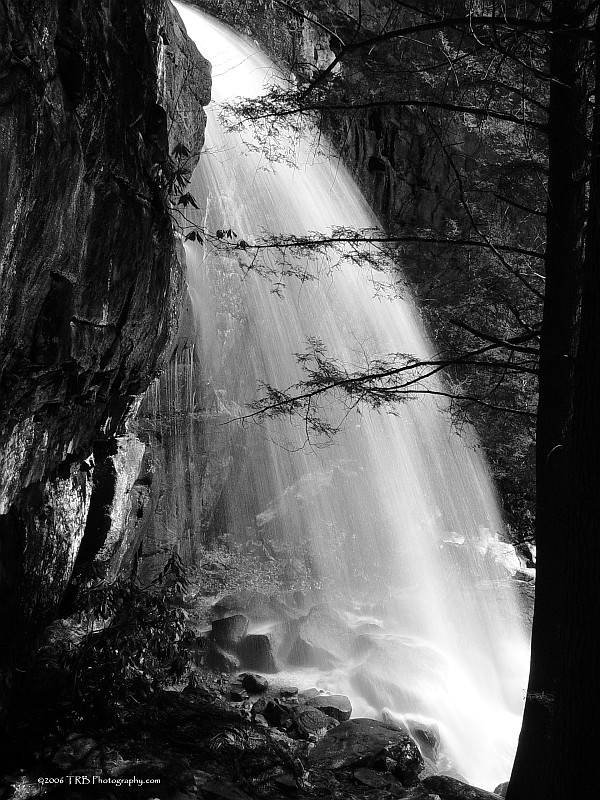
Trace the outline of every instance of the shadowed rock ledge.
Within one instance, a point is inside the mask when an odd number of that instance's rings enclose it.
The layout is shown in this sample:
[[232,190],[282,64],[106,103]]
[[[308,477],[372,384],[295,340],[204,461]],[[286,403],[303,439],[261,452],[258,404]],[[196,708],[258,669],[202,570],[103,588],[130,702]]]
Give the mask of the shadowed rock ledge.
[[[166,0],[130,0],[126,3],[92,0],[32,0],[0,4],[0,439],[0,703],[8,687],[12,668],[24,663],[38,633],[55,612],[69,580],[82,540],[89,559],[102,550],[105,568],[113,573],[133,552],[144,499],[144,480],[136,482],[144,447],[124,430],[140,396],[168,357],[177,326],[184,284],[181,254],[169,208],[170,152],[178,142],[190,150],[192,167],[203,143],[204,116],[200,106],[210,100],[210,67],[190,43]],[[131,539],[110,540],[111,526],[102,521],[107,508],[122,505],[120,529]],[[127,478],[115,482],[117,461]]]

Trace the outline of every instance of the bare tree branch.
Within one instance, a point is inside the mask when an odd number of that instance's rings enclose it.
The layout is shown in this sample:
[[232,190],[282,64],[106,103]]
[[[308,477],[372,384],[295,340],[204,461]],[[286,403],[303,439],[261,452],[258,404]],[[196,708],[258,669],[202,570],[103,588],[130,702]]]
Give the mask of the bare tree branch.
[[[404,107],[422,109],[435,108],[460,113],[464,113],[477,117],[496,119],[530,127],[546,134],[547,128],[546,124],[526,117],[494,110],[488,107],[480,107],[441,101],[421,99],[403,99],[393,98],[382,100],[369,99],[363,102],[350,102],[340,103],[327,101],[308,103],[302,102],[303,95],[290,94],[290,100],[298,99],[298,103],[288,108],[281,106],[254,113],[246,110],[244,103],[226,106],[228,110],[251,121],[256,121],[289,116],[300,113],[319,111],[340,110],[346,112],[375,108],[397,108]],[[252,107],[256,105],[252,101],[247,107]],[[276,102],[283,98],[278,96]],[[263,104],[266,98],[261,98]]]
[[518,352],[537,356],[540,351],[536,348],[524,347],[519,343],[535,339],[539,339],[540,332],[536,331],[519,337],[514,337],[509,340],[503,339],[478,330],[458,320],[450,320],[450,324],[465,330],[481,340],[490,342],[502,347]]
[[592,41],[594,37],[593,31],[564,23],[557,26],[553,20],[533,20],[516,17],[500,16],[476,16],[468,14],[465,16],[448,18],[392,30],[345,46],[325,69],[315,78],[303,92],[304,96],[308,95],[311,91],[326,80],[345,56],[360,49],[373,46],[396,39],[410,37],[419,33],[434,31],[450,28],[467,28],[472,32],[475,27],[494,29],[501,27],[511,30],[521,30],[529,32],[534,31],[570,33]]

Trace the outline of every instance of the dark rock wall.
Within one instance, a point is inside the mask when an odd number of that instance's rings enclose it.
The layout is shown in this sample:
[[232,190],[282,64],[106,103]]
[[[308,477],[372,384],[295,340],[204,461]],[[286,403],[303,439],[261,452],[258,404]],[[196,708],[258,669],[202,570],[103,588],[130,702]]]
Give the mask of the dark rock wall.
[[[105,445],[119,434],[141,395],[168,357],[181,306],[183,271],[168,198],[169,150],[179,141],[196,157],[202,145],[204,119],[200,105],[209,102],[210,68],[188,41],[165,0],[29,0],[0,4],[0,402],[0,650],[4,675],[30,649],[35,635],[54,612],[66,586],[82,540],[89,558],[102,550],[106,569],[114,574],[133,542],[116,541],[126,528],[132,535],[131,494],[143,456],[143,447],[128,435]],[[124,523],[101,523],[108,505]],[[109,464],[125,465],[123,480]],[[138,490],[133,504],[143,504],[143,490]]]

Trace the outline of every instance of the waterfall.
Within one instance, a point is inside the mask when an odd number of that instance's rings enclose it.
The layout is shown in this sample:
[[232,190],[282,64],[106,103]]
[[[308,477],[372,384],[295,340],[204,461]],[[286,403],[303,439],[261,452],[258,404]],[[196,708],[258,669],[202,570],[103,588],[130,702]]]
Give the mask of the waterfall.
[[[189,242],[186,246],[195,325],[195,375],[191,377],[189,355],[181,384],[169,390],[184,395],[178,407],[203,408],[202,447],[214,452],[219,436],[230,448],[214,470],[206,462],[195,477],[198,491],[204,479],[217,485],[220,499],[209,521],[199,510],[193,525],[209,526],[239,543],[262,544],[268,558],[286,566],[290,588],[311,586],[312,596],[339,622],[323,627],[324,662],[307,666],[281,665],[301,685],[315,685],[350,696],[356,715],[437,726],[448,763],[473,783],[490,789],[508,778],[517,741],[526,686],[528,649],[516,602],[504,573],[497,571],[491,548],[502,522],[486,467],[469,432],[455,433],[445,406],[425,394],[398,405],[392,414],[366,408],[351,410],[333,402],[330,420],[344,424],[328,447],[312,447],[301,420],[273,419],[261,425],[231,421],[246,412],[260,381],[285,389],[302,377],[294,354],[305,351],[311,336],[325,344],[329,355],[351,365],[362,352],[378,356],[399,352],[429,359],[431,351],[408,290],[394,283],[398,278],[346,260],[331,270],[322,262],[320,281],[299,281],[289,276],[282,291],[274,291],[273,282],[249,269],[245,252]],[[191,185],[206,230],[229,228],[248,241],[262,232],[302,234],[339,227],[365,229],[378,224],[343,164],[314,144],[315,137],[286,137],[291,164],[269,161],[259,148],[247,146],[251,134],[224,131],[210,106],[206,146]],[[213,65],[214,101],[259,95],[278,70],[254,44],[201,13],[176,4],[191,37]],[[187,485],[194,486],[194,465],[187,464]]]

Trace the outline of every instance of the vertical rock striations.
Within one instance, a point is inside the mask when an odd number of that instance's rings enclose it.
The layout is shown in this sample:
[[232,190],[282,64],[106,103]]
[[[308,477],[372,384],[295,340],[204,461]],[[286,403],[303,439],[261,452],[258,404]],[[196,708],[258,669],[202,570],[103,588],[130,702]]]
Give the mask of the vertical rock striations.
[[[196,159],[202,145],[204,119],[200,106],[209,101],[209,66],[188,41],[169,4],[161,0],[34,0],[0,4],[0,401],[0,653],[0,672],[6,685],[13,665],[28,653],[37,632],[53,614],[67,584],[82,540],[89,558],[101,551],[121,560],[131,547],[102,519],[106,507],[127,503],[142,455],[139,443],[128,437],[109,445],[166,359],[177,326],[183,286],[181,252],[175,236],[169,198],[173,145],[182,143]],[[126,464],[126,479],[117,479],[111,465]],[[83,531],[93,531],[94,540],[86,543]],[[143,491],[137,489],[135,503],[143,503]],[[132,515],[120,509],[122,521]],[[107,569],[119,568],[114,559]]]

